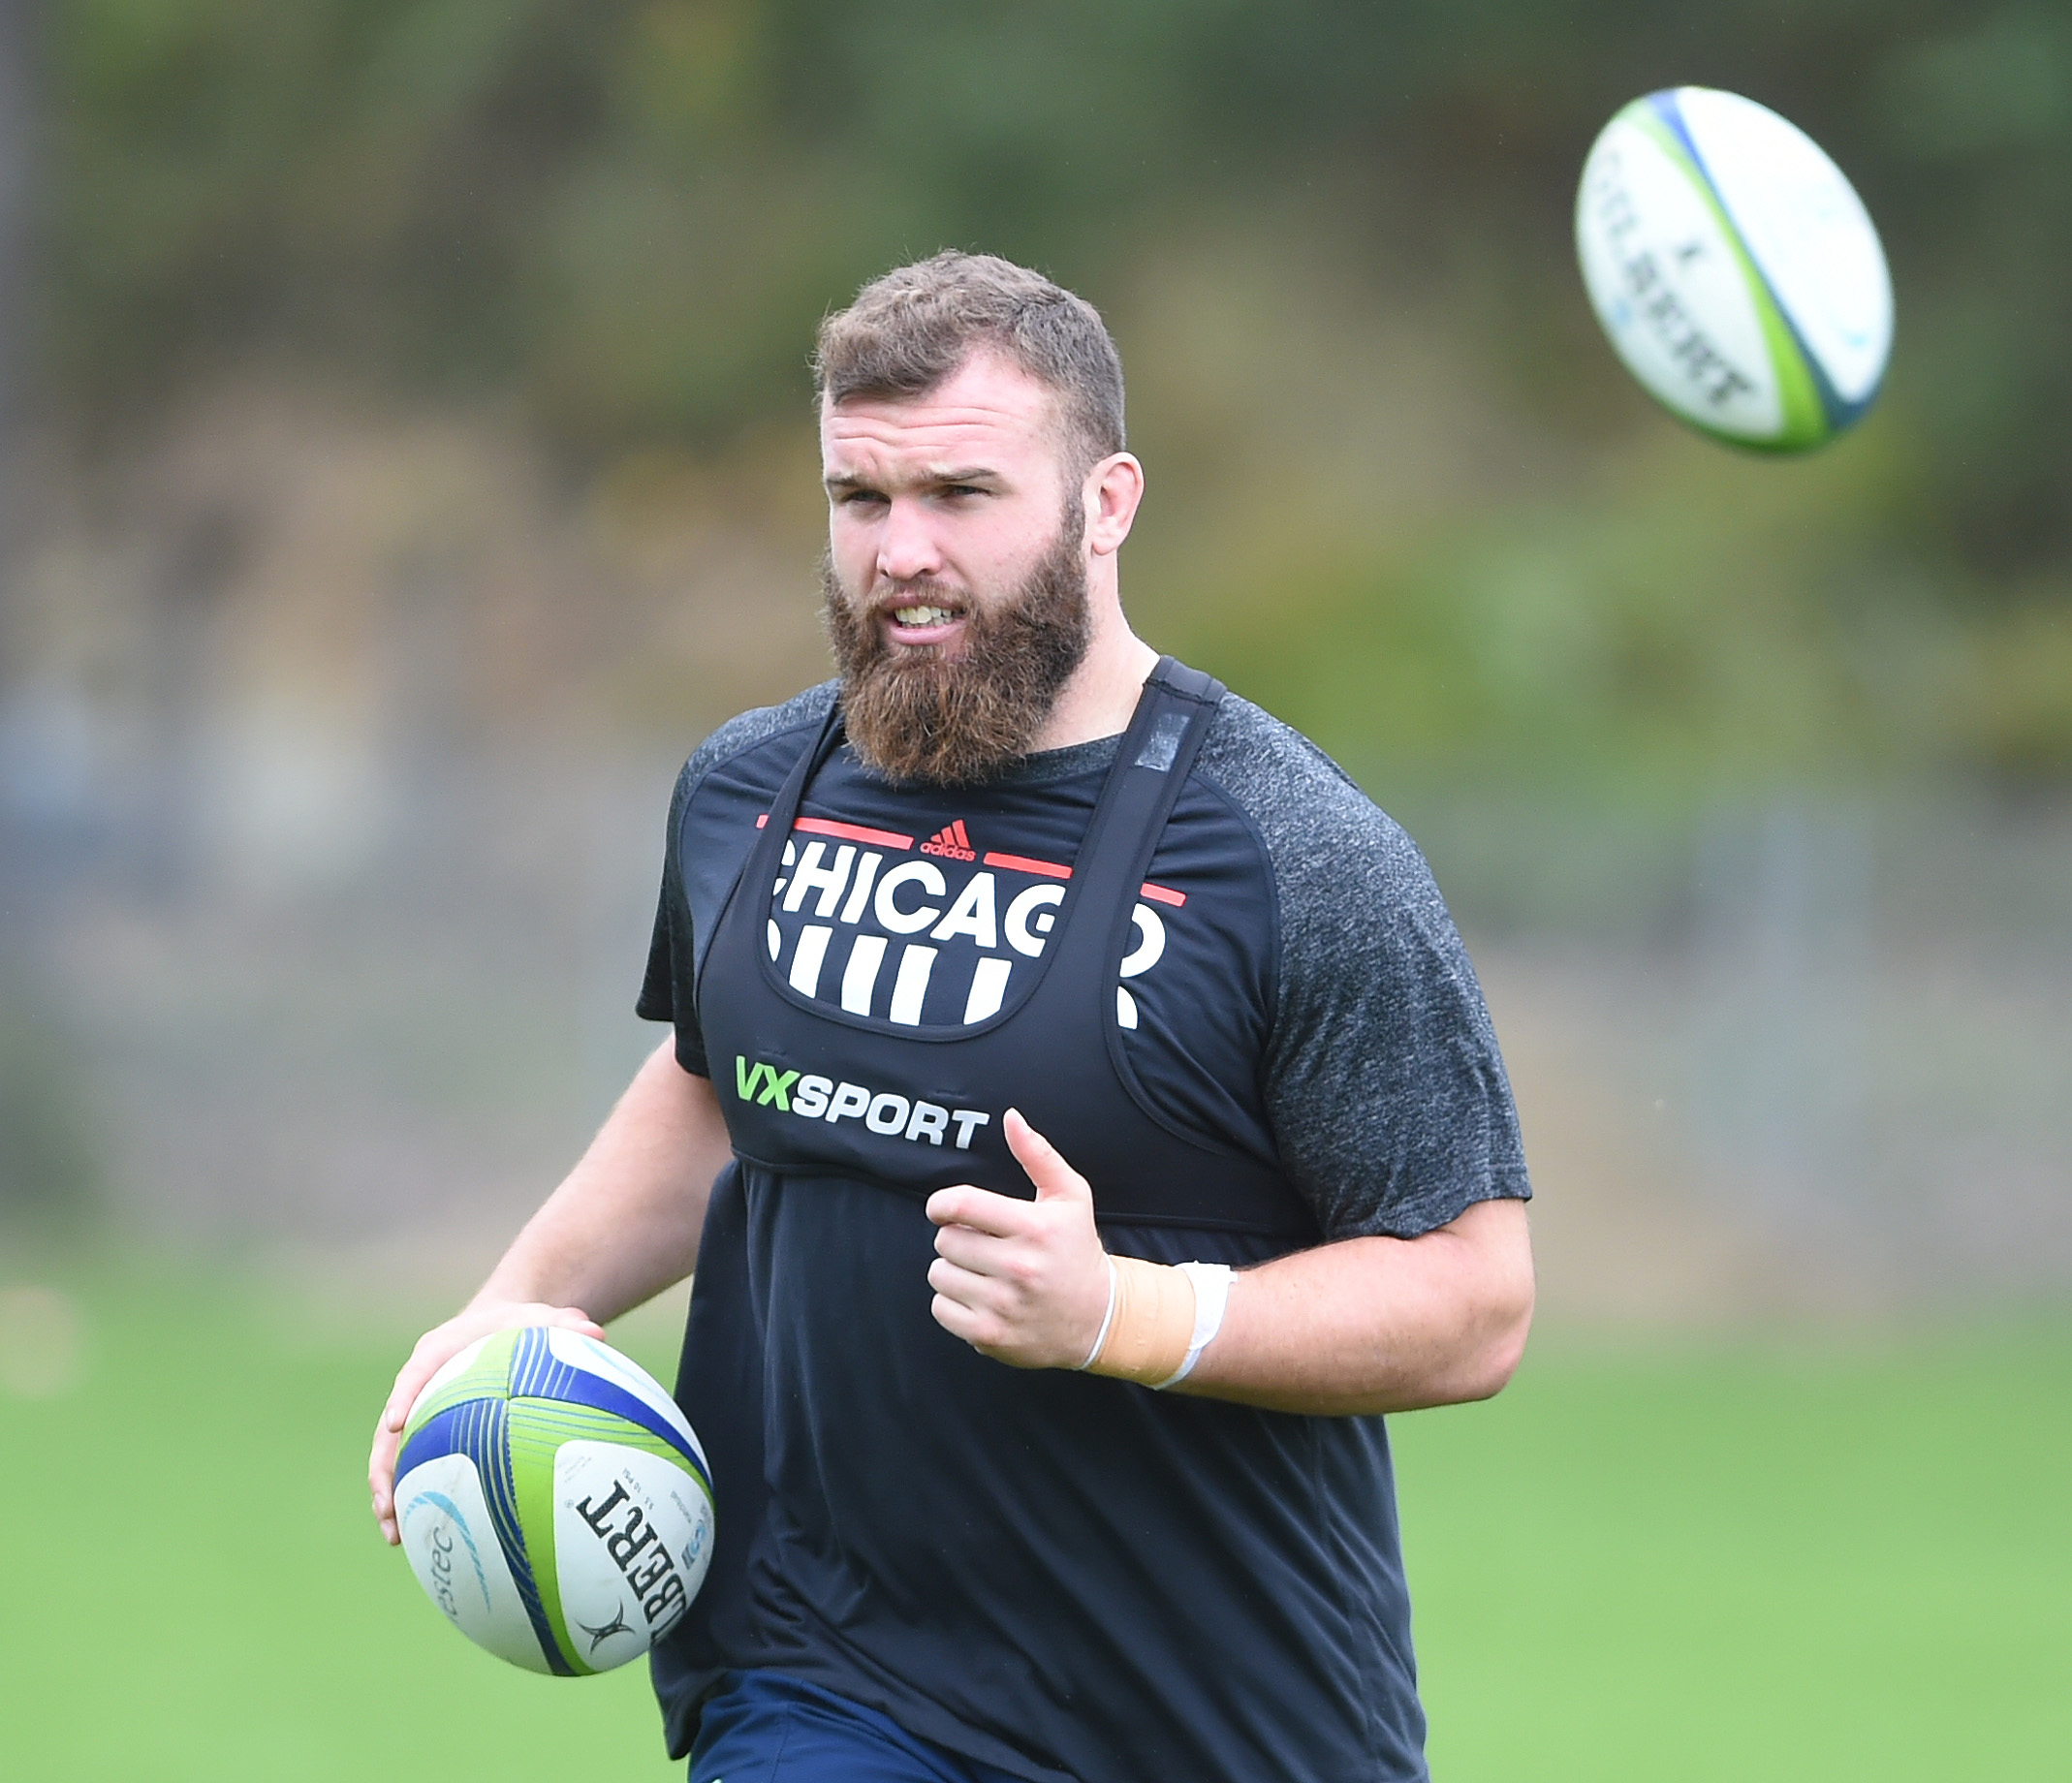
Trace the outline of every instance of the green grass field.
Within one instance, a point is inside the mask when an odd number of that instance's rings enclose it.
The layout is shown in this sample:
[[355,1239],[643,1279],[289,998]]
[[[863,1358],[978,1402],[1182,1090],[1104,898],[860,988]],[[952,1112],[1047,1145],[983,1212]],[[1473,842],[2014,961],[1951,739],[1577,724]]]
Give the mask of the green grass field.
[[2072,1332],[2059,1323],[1886,1344],[1585,1356],[1549,1342],[1498,1401],[1397,1421],[1397,1455],[1435,1773],[1444,1783],[1550,1779],[1747,1780],[2058,1779],[2072,1772]]
[[[2059,1778],[2072,1748],[2072,1330],[2061,1322],[1888,1343],[1611,1353],[1543,1343],[1511,1392],[1494,1404],[1397,1421],[1397,1461],[1440,1783],[1742,1779]],[[63,1397],[9,1400],[0,1490],[0,1772],[20,1778],[195,1780],[668,1775],[642,1667],[577,1683],[519,1674],[469,1647],[447,1628],[371,1528],[361,1484],[366,1435],[405,1334],[341,1331],[235,1282],[97,1272],[68,1284],[85,1310],[86,1371]],[[651,1367],[668,1368],[666,1329],[655,1321],[626,1341]]]

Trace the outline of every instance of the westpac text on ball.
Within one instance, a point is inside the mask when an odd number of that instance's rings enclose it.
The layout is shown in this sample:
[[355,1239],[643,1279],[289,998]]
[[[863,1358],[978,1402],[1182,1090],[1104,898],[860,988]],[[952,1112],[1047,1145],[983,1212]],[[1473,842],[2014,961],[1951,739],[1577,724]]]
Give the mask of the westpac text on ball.
[[459,1606],[455,1594],[453,1558],[455,1547],[445,1523],[433,1523],[429,1536],[430,1552],[428,1562],[432,1578],[432,1595],[440,1610],[458,1627],[460,1618]]

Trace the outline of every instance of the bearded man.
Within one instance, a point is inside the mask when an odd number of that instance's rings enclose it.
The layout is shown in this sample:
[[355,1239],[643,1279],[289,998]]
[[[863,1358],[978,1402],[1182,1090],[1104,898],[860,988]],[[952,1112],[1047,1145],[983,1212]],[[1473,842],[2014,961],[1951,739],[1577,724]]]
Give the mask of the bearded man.
[[1416,848],[1322,753],[1262,711],[1138,641],[1122,615],[1116,566],[1145,485],[1124,441],[1120,361],[1095,310],[1034,272],[954,252],[886,274],[822,327],[816,364],[830,527],[824,610],[840,678],[726,724],[692,754],[675,792],[642,1015],[674,1025],[591,1145],[462,1314],[420,1340],[378,1426],[370,1472],[375,1514],[392,1543],[395,1433],[430,1372],[487,1330],[548,1322],[588,1331],[698,1268],[676,1396],[706,1445],[718,1495],[717,1543],[705,1589],[653,1657],[670,1744],[697,1783],[1342,1783],[1427,1775],[1384,1414],[1493,1394],[1520,1359],[1533,1303],[1520,1135],[1491,1023],[1460,940]]

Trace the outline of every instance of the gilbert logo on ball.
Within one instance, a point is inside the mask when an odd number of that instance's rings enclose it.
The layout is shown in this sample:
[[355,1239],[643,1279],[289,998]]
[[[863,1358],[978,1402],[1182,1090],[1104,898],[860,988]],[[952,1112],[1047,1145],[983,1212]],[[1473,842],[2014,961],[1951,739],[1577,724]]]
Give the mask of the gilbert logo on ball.
[[1875,397],[1887,365],[1893,331],[1893,296],[1884,255],[1869,216],[1841,172],[1810,139],[1774,111],[1733,93],[1689,86],[1657,92],[1624,107],[1601,132],[1585,163],[1575,219],[1579,255],[1590,300],[1615,349],[1643,387],[1676,415],[1719,439],[1763,451],[1795,452],[1817,447],[1857,422]]
[[713,1510],[708,1469],[696,1436],[667,1392],[646,1373],[612,1348],[572,1331],[529,1327],[491,1334],[460,1352],[429,1381],[410,1412],[398,1458],[394,1498],[402,1544],[421,1585],[457,1629],[486,1649],[519,1667],[559,1675],[585,1675],[613,1668],[641,1655],[675,1624],[703,1580],[712,1548]]

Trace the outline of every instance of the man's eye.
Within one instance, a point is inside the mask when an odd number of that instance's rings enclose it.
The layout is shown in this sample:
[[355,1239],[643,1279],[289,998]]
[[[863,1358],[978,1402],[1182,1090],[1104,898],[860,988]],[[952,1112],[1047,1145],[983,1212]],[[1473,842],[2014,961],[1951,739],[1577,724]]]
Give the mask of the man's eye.
[[983,495],[985,491],[976,485],[946,485],[943,493],[950,497],[967,497]]
[[853,507],[884,504],[885,497],[878,492],[864,489],[853,489],[844,493],[840,499],[843,506]]

